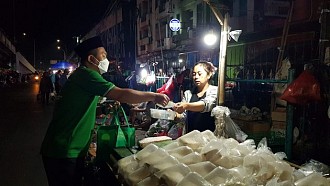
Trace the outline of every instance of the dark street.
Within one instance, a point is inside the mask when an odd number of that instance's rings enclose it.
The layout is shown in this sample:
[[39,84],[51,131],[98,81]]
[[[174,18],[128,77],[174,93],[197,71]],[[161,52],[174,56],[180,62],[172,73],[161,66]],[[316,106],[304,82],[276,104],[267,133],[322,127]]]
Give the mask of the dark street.
[[0,119],[0,160],[1,164],[0,169],[0,185],[5,186],[43,186],[47,185],[47,181],[42,162],[39,152],[42,140],[46,131],[52,112],[53,105],[43,106],[37,102],[36,97],[39,87],[38,83],[32,82],[34,83],[18,84],[11,87],[0,87],[0,94],[1,103],[0,112],[1,112]]

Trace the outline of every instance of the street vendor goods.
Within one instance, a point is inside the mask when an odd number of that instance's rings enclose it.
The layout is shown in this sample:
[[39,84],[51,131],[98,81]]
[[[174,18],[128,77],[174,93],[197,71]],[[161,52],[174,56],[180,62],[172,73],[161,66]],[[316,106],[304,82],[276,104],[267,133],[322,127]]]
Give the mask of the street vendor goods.
[[164,105],[156,104],[156,105],[161,108],[165,108],[170,109],[168,108],[173,108],[175,104],[173,101],[169,101],[167,105],[163,106]]
[[303,174],[284,161],[285,153],[274,153],[268,148],[264,139],[256,146],[253,140],[249,139],[241,143],[232,138],[216,138],[211,131],[206,131],[200,132],[195,130],[162,147],[160,147],[152,143],[147,146],[135,154],[133,154],[118,161],[118,171],[123,183],[130,185],[177,186],[193,185],[200,186],[223,185],[258,186],[256,185],[277,186],[313,185],[317,186],[330,185],[330,180],[317,173],[312,173],[308,175]]
[[174,111],[168,110],[154,109],[150,109],[150,113],[152,118],[160,119],[173,120],[174,120],[175,116],[176,113]]
[[139,145],[143,148],[149,144],[151,143],[160,142],[172,140],[173,139],[167,136],[158,136],[156,137],[148,137],[143,139],[139,141]]

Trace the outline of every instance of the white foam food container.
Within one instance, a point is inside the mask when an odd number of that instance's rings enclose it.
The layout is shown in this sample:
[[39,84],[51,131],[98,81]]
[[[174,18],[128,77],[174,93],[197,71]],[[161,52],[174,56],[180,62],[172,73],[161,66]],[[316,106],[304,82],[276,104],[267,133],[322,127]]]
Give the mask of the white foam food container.
[[175,111],[169,110],[154,109],[150,109],[151,118],[152,117],[158,119],[173,120],[174,120],[176,114]]

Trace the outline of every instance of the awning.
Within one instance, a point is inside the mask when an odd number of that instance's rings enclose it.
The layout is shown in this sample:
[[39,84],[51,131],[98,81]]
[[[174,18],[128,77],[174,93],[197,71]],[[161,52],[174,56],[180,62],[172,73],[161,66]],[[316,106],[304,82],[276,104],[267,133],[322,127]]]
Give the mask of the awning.
[[75,68],[75,65],[68,62],[63,61],[59,61],[61,62],[57,62],[56,64],[51,65],[51,67],[49,68],[54,69],[62,69]]

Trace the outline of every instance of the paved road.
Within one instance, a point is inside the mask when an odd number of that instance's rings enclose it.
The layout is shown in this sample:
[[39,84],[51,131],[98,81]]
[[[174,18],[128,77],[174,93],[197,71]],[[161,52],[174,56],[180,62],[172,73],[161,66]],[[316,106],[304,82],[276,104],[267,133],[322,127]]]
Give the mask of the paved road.
[[39,152],[42,140],[45,134],[50,119],[52,114],[52,109],[53,105],[43,106],[36,101],[36,95],[39,87],[38,83],[31,83],[27,84],[23,84],[13,87],[0,88],[0,186],[47,186],[47,182],[41,159]]

